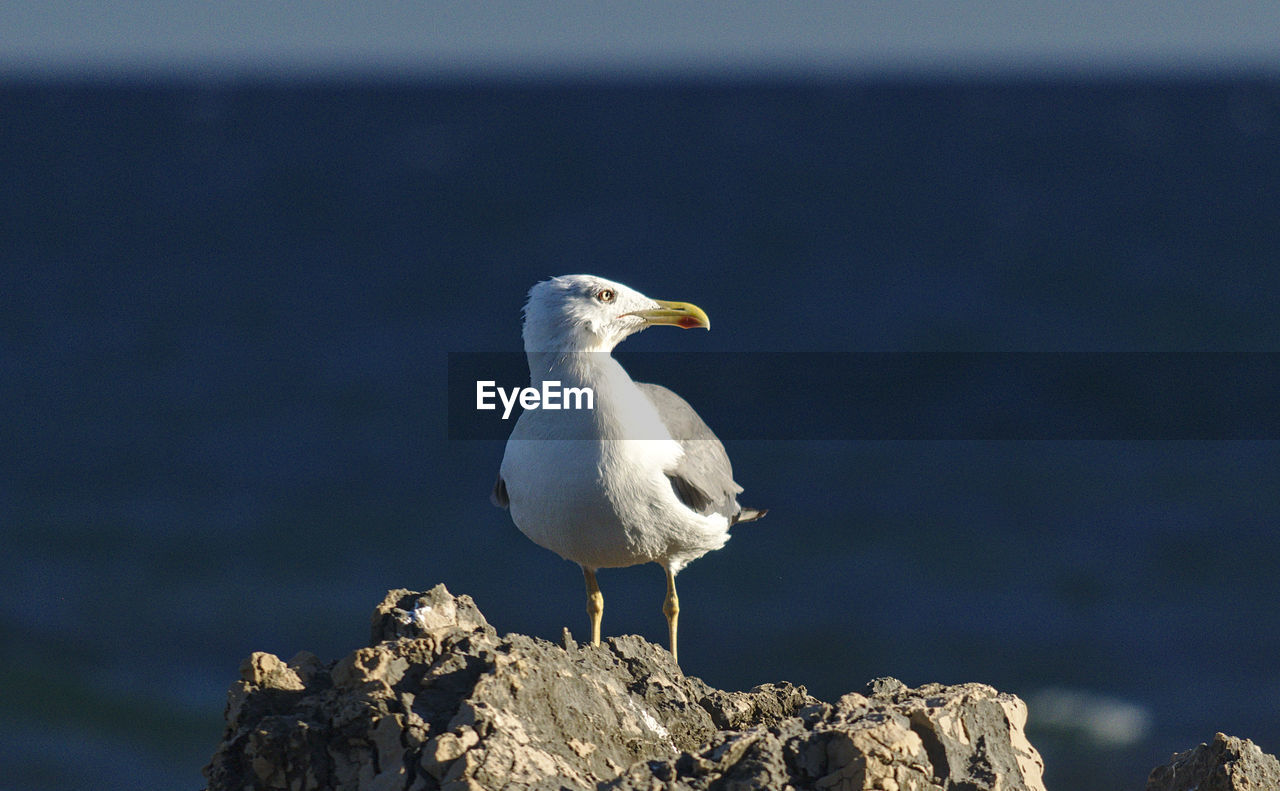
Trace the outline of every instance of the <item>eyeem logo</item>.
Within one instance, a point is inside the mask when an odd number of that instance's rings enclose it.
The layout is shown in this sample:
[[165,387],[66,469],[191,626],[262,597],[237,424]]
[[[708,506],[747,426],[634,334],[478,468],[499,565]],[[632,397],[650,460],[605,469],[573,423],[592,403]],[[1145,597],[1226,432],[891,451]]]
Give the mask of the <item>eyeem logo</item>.
[[[701,414],[722,440],[1118,440],[1280,440],[1280,352],[625,352],[617,355],[633,379],[671,385]],[[522,397],[520,386],[500,393],[494,382],[537,387],[524,397],[524,406],[554,409],[594,408],[595,397],[567,389],[580,380],[531,381],[527,354],[514,352],[449,352],[446,378],[448,438],[462,440],[507,440]],[[590,421],[572,421],[558,428],[557,439],[591,439]],[[700,439],[696,425],[681,423],[668,430],[674,439]],[[743,382],[743,371],[755,371],[748,386],[726,395],[726,383]],[[633,439],[661,439],[656,430]]]
[[541,388],[529,387],[508,389],[497,386],[494,380],[476,381],[476,410],[496,410],[495,396],[501,401],[503,408],[502,420],[508,420],[517,401],[524,410],[541,409],[551,410],[570,409],[594,409],[594,390],[589,387],[574,387],[562,388],[559,380],[542,381]]

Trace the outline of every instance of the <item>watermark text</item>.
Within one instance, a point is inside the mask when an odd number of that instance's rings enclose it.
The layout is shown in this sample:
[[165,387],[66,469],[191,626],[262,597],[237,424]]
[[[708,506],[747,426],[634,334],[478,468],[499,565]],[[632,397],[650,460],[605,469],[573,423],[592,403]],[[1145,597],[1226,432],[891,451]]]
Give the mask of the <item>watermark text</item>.
[[572,409],[594,409],[594,390],[590,387],[562,387],[559,380],[546,380],[541,383],[541,387],[506,388],[498,387],[495,380],[478,380],[476,384],[476,410],[495,410],[499,407],[494,398],[501,402],[503,410],[502,419],[508,420],[517,401],[523,410],[544,409],[549,410]]

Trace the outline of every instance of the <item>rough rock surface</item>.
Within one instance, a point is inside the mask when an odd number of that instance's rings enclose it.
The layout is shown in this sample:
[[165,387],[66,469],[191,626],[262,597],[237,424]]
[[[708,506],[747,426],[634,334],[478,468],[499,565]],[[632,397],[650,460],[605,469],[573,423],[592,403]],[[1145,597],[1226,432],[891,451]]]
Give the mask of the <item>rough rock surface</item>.
[[1280,762],[1273,756],[1265,753],[1251,741],[1217,733],[1211,744],[1202,744],[1190,750],[1173,755],[1170,762],[1153,770],[1148,778],[1147,791],[1273,791],[1280,788]]
[[749,692],[724,692],[682,674],[667,651],[634,636],[611,638],[598,648],[577,646],[566,633],[563,646],[516,634],[499,637],[468,596],[453,596],[440,585],[425,594],[392,590],[374,612],[371,644],[328,666],[307,652],[285,662],[270,654],[254,653],[229,691],[224,739],[206,770],[210,791],[237,789],[766,789],[782,788],[980,791],[1043,791],[1041,758],[1022,733],[1028,711],[1021,700],[980,684],[907,686],[884,678],[831,704],[814,700],[800,687],[784,683],[759,686]]

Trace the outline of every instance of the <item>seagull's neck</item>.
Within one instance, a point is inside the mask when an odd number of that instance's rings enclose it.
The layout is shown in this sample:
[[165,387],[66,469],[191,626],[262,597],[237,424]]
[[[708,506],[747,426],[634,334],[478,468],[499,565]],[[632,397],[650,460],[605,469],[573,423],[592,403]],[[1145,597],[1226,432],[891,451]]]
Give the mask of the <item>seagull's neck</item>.
[[545,381],[557,381],[565,386],[602,388],[609,389],[634,385],[627,373],[608,351],[527,351],[532,385],[539,386]]
[[[541,389],[543,382],[559,382],[561,387],[590,388],[594,393],[594,409],[587,415],[595,424],[603,438],[624,439],[670,439],[655,408],[644,393],[639,389],[624,368],[607,351],[579,352],[529,352],[527,354],[532,385]],[[554,419],[574,420],[584,415],[581,410],[566,410],[546,414],[562,416]]]

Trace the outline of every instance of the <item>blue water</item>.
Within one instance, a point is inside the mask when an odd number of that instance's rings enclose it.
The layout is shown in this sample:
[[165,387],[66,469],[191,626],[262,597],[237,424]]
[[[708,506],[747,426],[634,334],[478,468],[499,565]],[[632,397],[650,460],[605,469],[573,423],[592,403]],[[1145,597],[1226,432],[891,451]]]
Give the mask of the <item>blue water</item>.
[[[447,439],[446,354],[517,349],[523,292],[545,276],[586,270],[705,308],[715,331],[651,330],[625,343],[635,352],[1277,351],[1280,331],[1280,83],[1224,76],[1196,81],[1090,81],[509,84],[250,83],[0,84],[0,254],[0,524],[6,549],[0,562],[0,788],[197,786],[220,734],[224,691],[251,650],[340,656],[367,640],[367,615],[387,588],[446,585],[474,597],[497,628],[556,639],[567,624],[581,636],[586,614],[578,569],[525,540],[488,498],[502,442]],[[911,683],[983,681],[1030,699],[1057,687],[1136,707],[1149,725],[1116,742],[1090,742],[1086,728],[1031,720],[1052,788],[1140,788],[1146,769],[1222,730],[1280,751],[1280,535],[1280,445],[1272,441],[736,440],[728,442],[745,503],[772,511],[681,574],[683,667],[722,688],[787,678],[829,700],[883,674]],[[665,638],[660,571],[644,567],[602,573],[607,631]],[[711,425],[735,420],[768,370],[744,370],[698,407]],[[807,394],[798,391],[759,417],[776,427],[805,416]]]

